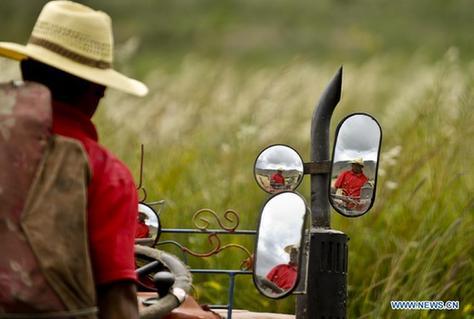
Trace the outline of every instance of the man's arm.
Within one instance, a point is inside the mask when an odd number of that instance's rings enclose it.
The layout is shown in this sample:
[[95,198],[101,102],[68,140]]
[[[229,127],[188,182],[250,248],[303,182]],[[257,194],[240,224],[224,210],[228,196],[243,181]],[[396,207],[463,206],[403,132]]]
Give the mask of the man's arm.
[[96,158],[105,158],[94,170],[93,180],[89,188],[89,212],[88,216],[89,240],[92,267],[96,284],[97,296],[97,302],[99,309],[99,319],[107,319],[138,318],[138,310],[135,283],[136,276],[135,271],[134,244],[138,213],[138,202],[136,189],[131,175],[124,165],[104,150],[103,154],[96,154]]
[[342,184],[346,174],[346,170],[345,172],[341,173],[338,177],[334,185],[335,188],[337,189],[342,187]]
[[133,281],[120,281],[118,282],[114,282],[107,284],[101,285],[97,287],[97,300],[99,311],[99,319],[139,319],[136,289],[135,285]]
[[273,293],[279,294],[284,292],[286,291],[279,287],[277,285],[266,278],[264,277],[259,277],[259,282],[263,288],[271,289]]

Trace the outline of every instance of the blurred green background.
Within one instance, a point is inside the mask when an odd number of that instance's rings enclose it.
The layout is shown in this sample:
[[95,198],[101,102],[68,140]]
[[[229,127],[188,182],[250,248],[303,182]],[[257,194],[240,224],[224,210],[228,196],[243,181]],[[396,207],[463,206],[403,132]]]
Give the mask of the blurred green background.
[[[474,2],[467,0],[376,1],[372,0],[273,1],[149,0],[79,1],[110,13],[114,22],[117,68],[146,82],[152,90],[148,97],[140,99],[110,90],[94,120],[98,124],[101,141],[123,160],[138,179],[140,143],[145,144],[144,184],[148,192],[148,200],[166,199],[162,220],[166,227],[193,227],[192,216],[199,208],[208,207],[221,215],[229,208],[241,213],[241,229],[255,229],[258,214],[267,196],[254,183],[253,166],[255,158],[263,147],[276,143],[290,144],[309,162],[310,121],[313,108],[323,90],[340,65],[344,65],[343,97],[333,117],[332,128],[349,112],[369,112],[379,120],[384,131],[376,203],[369,213],[358,219],[348,219],[333,213],[332,226],[350,235],[349,293],[348,318],[474,318],[474,186],[473,167],[474,47],[473,22]],[[39,10],[46,1],[34,0],[0,1],[0,40],[25,43]],[[259,296],[248,277],[237,280],[236,307],[259,311],[294,312],[294,298],[274,301]],[[392,311],[389,300],[459,300],[462,308],[457,311]],[[196,293],[202,303],[224,303],[227,283],[224,278],[195,276]],[[231,249],[217,257],[191,261],[194,267],[237,268],[246,255]],[[199,252],[211,250],[205,236],[183,236],[179,239]],[[0,58],[0,79],[5,80],[18,76],[17,64]],[[308,176],[299,191],[309,200]],[[252,250],[253,239],[237,240]]]
[[[210,60],[218,59],[252,65],[280,65],[297,58],[317,62],[363,62],[375,57],[388,55],[399,58],[400,64],[407,57],[418,54],[431,61],[438,60],[452,45],[460,49],[462,61],[469,61],[474,54],[472,26],[473,3],[469,0],[427,0],[409,1],[368,0],[352,1],[348,0],[294,1],[272,0],[236,0],[226,1],[204,0],[116,0],[112,1],[98,0],[79,1],[110,13],[114,19],[116,40],[119,45],[133,38],[138,38],[140,56],[133,59],[143,73],[149,67],[177,65],[186,55],[191,54]],[[0,20],[3,26],[1,34],[3,40],[26,41],[37,14],[46,1],[42,0],[1,1]]]

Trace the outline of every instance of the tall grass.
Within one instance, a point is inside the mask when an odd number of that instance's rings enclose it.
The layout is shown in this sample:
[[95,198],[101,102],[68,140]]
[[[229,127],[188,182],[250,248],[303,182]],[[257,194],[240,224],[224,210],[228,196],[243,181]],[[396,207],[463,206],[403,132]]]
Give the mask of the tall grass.
[[[459,65],[455,50],[449,50],[443,59],[434,64],[424,65],[415,58],[402,67],[384,59],[375,59],[361,65],[345,65],[343,98],[335,114],[333,127],[345,114],[356,111],[369,112],[379,119],[384,130],[384,135],[377,201],[371,212],[359,219],[347,219],[333,214],[333,227],[344,231],[350,236],[349,317],[374,318],[419,318],[420,312],[398,312],[390,310],[390,300],[460,300],[462,310],[454,312],[422,312],[421,316],[432,318],[470,318],[473,314],[473,265],[474,247],[472,149],[473,135],[473,65]],[[198,208],[209,207],[220,213],[231,207],[241,213],[243,229],[256,227],[257,215],[266,196],[255,184],[252,171],[254,160],[260,149],[269,144],[280,143],[292,145],[308,160],[310,119],[315,102],[337,68],[332,65],[315,65],[296,61],[278,69],[263,69],[250,73],[242,73],[227,64],[207,63],[189,57],[173,75],[157,71],[147,79],[152,89],[152,95],[144,100],[130,99],[112,92],[98,116],[104,143],[112,148],[137,172],[139,143],[146,144],[145,183],[152,199],[167,199],[167,207],[161,218],[167,227],[192,227],[191,216]],[[250,282],[243,279],[237,285],[236,306],[257,310],[292,312],[294,300],[274,302],[257,296]],[[209,301],[225,293],[226,281],[200,276],[197,280],[202,300]],[[205,261],[195,261],[198,266],[236,268],[243,257],[235,253],[228,257],[214,257]],[[199,250],[210,249],[203,238],[186,242]],[[301,190],[304,195],[308,194],[308,177]],[[243,244],[252,245],[251,240],[243,240]]]
[[[423,64],[415,57],[402,66],[384,58],[371,60],[363,64],[344,66],[343,96],[333,118],[332,126],[350,112],[369,112],[379,120],[384,131],[376,203],[369,213],[358,219],[348,219],[333,213],[332,226],[350,235],[349,292],[348,317],[356,318],[474,318],[474,259],[474,203],[473,150],[474,64],[459,64],[455,50],[449,50],[443,59],[434,64]],[[166,199],[166,206],[161,216],[165,227],[192,227],[191,216],[197,210],[206,206],[221,214],[230,207],[241,214],[241,229],[255,229],[258,214],[267,196],[255,184],[253,174],[254,161],[261,148],[274,143],[290,144],[309,162],[309,131],[313,108],[322,91],[337,69],[336,65],[317,65],[298,60],[282,67],[243,72],[229,64],[204,62],[189,56],[175,73],[154,70],[146,80],[152,92],[146,99],[135,99],[110,90],[95,120],[98,125],[102,142],[120,157],[138,178],[140,142],[145,144],[144,184],[148,192],[148,200]],[[295,299],[272,301],[258,295],[248,277],[237,280],[236,307],[260,311],[293,312]],[[461,310],[450,312],[403,312],[390,310],[390,300],[460,300]],[[226,281],[217,277],[196,276],[195,281],[201,302],[225,302]],[[195,267],[237,268],[245,256],[238,251],[230,251],[221,256],[191,261]],[[199,252],[210,250],[205,237],[183,236],[179,239]],[[309,200],[308,176],[299,191]],[[252,249],[254,239],[236,239]]]

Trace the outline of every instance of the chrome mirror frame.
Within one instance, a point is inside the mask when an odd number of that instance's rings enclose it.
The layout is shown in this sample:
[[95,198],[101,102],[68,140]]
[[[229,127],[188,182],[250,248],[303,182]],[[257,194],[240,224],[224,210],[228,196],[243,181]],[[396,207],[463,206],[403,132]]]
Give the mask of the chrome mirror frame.
[[[255,181],[260,188],[267,193],[272,195],[288,191],[295,191],[301,184],[304,178],[304,162],[300,154],[292,147],[288,145],[284,144],[273,144],[266,147],[262,150],[261,150],[255,159],[253,172]],[[260,181],[257,178],[257,164],[259,160],[261,155],[266,151],[273,147],[277,147],[279,146],[284,147],[289,149],[289,150],[294,152],[298,157],[299,160],[301,164],[301,174],[298,179],[297,183],[290,189],[287,189],[280,191],[271,192],[266,189],[262,186]]]
[[[353,218],[359,217],[367,213],[372,207],[375,201],[376,195],[379,161],[380,163],[380,158],[382,139],[382,129],[380,125],[376,119],[371,115],[366,113],[360,112],[356,112],[348,115],[341,120],[338,125],[336,131],[333,146],[331,162],[331,168],[329,181],[328,186],[328,197],[329,202],[335,211],[342,215],[346,217]],[[335,162],[334,163],[338,136],[339,136],[340,130],[345,122],[350,118],[357,115],[361,115],[366,116],[372,119],[377,126],[379,130],[380,136],[377,147],[377,159],[374,172],[374,184],[371,198],[369,206],[362,213],[358,214],[348,214],[344,211],[340,209],[333,203],[333,199],[331,197],[331,190],[332,174]]]
[[[257,232],[256,236],[254,252],[255,252],[253,264],[253,274],[252,276],[254,284],[259,293],[268,298],[273,299],[281,299],[286,297],[292,293],[298,286],[301,276],[302,264],[304,260],[303,256],[305,252],[305,246],[306,241],[305,234],[306,224],[308,220],[308,213],[309,209],[307,204],[303,196],[298,193],[294,191],[285,191],[274,194],[266,200],[260,212],[259,216]],[[299,197],[302,201],[304,205],[305,212],[302,218],[303,219],[300,232],[300,236],[298,260],[297,273],[295,281],[292,287],[283,293],[274,295],[270,295],[264,292],[261,288],[259,283],[257,282],[256,267],[258,263],[258,245],[260,237],[260,231],[263,214],[268,203],[275,198],[286,194],[293,194]]]
[[[157,243],[160,237],[162,231],[162,227],[160,217],[156,210],[154,209],[149,205],[143,202],[139,202],[138,211],[140,214],[140,208],[139,210],[140,205],[144,207],[149,210],[156,216],[158,225],[156,231],[156,236],[155,238],[151,238],[149,239],[153,239],[152,244],[149,246],[153,247],[156,246]],[[136,243],[140,243],[140,240],[144,240],[148,238],[135,238]],[[146,242],[145,244],[148,246],[148,245]]]

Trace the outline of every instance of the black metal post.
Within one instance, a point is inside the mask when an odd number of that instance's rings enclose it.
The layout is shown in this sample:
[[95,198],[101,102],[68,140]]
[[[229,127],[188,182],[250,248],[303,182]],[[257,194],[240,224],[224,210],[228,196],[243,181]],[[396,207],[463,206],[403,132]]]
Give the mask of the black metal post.
[[[311,129],[311,161],[316,162],[330,161],[329,143],[330,131],[330,123],[333,112],[339,101],[341,96],[342,84],[342,66],[331,81],[321,97],[319,102],[313,113]],[[315,174],[311,176],[311,204],[312,226],[315,227],[330,228],[330,205],[328,199],[328,193],[329,173]]]
[[[307,256],[308,260],[306,295],[298,296],[296,315],[297,319],[329,318],[336,319],[346,318],[347,280],[347,273],[348,251],[347,244],[348,238],[344,233],[330,229],[330,205],[328,199],[330,172],[311,173],[311,213],[310,248]],[[333,112],[341,97],[342,79],[342,66],[331,81],[321,97],[312,117],[311,136],[311,162],[324,164],[330,161],[329,143],[330,123]]]

